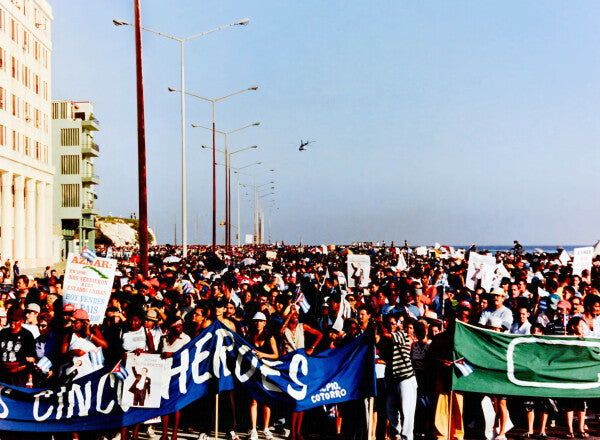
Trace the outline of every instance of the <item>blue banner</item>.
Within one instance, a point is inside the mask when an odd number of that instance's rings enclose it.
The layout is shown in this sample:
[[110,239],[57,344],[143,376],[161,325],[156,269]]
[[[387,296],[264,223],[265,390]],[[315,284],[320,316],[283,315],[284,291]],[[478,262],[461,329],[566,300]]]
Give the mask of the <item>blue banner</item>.
[[364,335],[347,346],[326,351],[317,355],[309,356],[301,349],[275,360],[260,359],[254,355],[250,344],[217,321],[184,348],[175,354],[168,374],[170,386],[163,388],[160,408],[152,409],[131,408],[120,405],[123,384],[108,367],[56,389],[37,389],[21,388],[0,384],[0,429],[15,431],[64,432],[115,428],[131,425],[179,410],[209,393],[209,389],[213,392],[243,387],[256,399],[295,411],[301,411],[325,404],[336,403],[376,395],[373,335]]

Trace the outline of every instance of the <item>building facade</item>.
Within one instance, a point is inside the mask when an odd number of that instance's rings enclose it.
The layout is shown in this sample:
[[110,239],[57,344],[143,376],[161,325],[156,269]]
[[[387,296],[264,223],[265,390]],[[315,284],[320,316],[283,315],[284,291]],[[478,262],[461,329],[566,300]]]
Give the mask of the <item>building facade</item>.
[[94,188],[100,182],[94,170],[94,158],[99,156],[99,147],[94,141],[94,132],[99,130],[98,120],[93,116],[93,103],[87,102],[61,101],[52,101],[52,142],[53,160],[56,165],[54,184],[54,224],[60,227],[62,237],[60,252],[62,258],[66,258],[70,252],[81,252],[84,246],[95,247],[95,216],[99,213],[94,206],[96,195]]
[[56,260],[55,245],[57,241],[52,220],[53,168],[51,150],[50,118],[51,110],[50,94],[51,76],[51,29],[52,13],[50,5],[44,0],[0,0],[0,259],[18,261],[21,268],[44,266]]

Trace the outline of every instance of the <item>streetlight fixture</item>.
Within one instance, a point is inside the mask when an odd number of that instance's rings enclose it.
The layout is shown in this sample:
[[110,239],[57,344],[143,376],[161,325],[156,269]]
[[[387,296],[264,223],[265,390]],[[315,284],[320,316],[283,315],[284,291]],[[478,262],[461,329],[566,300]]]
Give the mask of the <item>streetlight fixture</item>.
[[[250,20],[246,17],[236,22],[225,25],[197,34],[184,38],[180,38],[140,26],[140,29],[176,41],[180,42],[180,53],[181,89],[181,121],[182,143],[182,234],[183,258],[187,257],[187,203],[186,199],[187,195],[186,168],[186,149],[185,126],[185,92],[184,69],[184,43],[190,40],[207,35],[232,26],[246,26]],[[135,26],[123,20],[113,19],[114,26]],[[215,225],[213,221],[213,248],[214,244]]]
[[[230,212],[231,204],[230,200],[231,196],[230,185],[230,171],[229,162],[231,154],[237,153],[252,148],[258,148],[258,146],[247,147],[230,154],[228,152],[228,135],[245,129],[251,127],[260,125],[260,122],[256,122],[236,129],[225,132],[225,131],[216,130],[214,124],[214,101],[213,104],[213,129],[197,124],[192,124],[192,128],[201,128],[206,130],[213,131],[213,161],[214,159],[214,151],[221,151],[216,149],[214,143],[214,132],[221,133],[224,137],[225,143],[225,148],[224,152],[225,156],[225,215],[227,225],[231,224]],[[226,235],[225,246],[228,248],[231,244],[231,227],[226,225]],[[254,86],[246,90],[255,90],[259,87]]]

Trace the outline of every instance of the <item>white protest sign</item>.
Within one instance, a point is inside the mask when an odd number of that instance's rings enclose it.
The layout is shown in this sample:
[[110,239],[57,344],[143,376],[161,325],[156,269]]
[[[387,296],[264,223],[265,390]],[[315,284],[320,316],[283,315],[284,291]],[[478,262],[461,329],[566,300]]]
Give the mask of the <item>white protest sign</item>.
[[474,252],[471,252],[469,256],[468,267],[465,283],[465,286],[471,290],[475,290],[478,280],[481,280],[481,286],[489,292],[491,287],[492,279],[496,266],[496,258],[492,255],[481,255]]
[[583,270],[591,270],[594,248],[590,246],[588,247],[574,248],[573,267],[573,275],[581,275]]
[[370,255],[364,255],[348,254],[347,259],[348,287],[352,288],[357,286],[362,287],[366,287],[370,281]]
[[398,262],[396,268],[397,270],[402,271],[403,271],[409,268],[406,262],[403,254],[399,254],[399,257]]
[[102,324],[113,284],[117,263],[116,259],[96,258],[93,263],[78,254],[69,254],[66,267],[63,286],[63,304],[72,304],[76,309],[81,308],[88,312],[90,319],[90,325]]
[[415,250],[416,255],[421,256],[425,256],[427,253],[427,247],[423,246],[419,246],[421,247],[417,247]]
[[267,259],[271,260],[275,260],[277,256],[277,252],[268,250],[270,251],[266,251],[266,255]]
[[571,260],[571,259],[567,252],[563,249],[558,259],[561,265],[566,266]]
[[254,242],[254,236],[251,234],[246,234],[245,237],[245,244],[253,244]]
[[153,354],[143,353],[139,355],[128,354],[125,368],[128,374],[123,385],[122,405],[132,407],[155,408],[159,408],[161,400],[161,392],[163,385],[163,378],[167,376],[165,373],[166,361],[161,358],[160,354]]

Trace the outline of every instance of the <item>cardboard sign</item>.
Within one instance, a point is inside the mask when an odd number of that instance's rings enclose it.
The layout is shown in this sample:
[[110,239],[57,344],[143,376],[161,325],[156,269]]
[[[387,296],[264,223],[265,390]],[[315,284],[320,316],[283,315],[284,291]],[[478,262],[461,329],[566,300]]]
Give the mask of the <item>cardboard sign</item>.
[[77,254],[69,254],[65,272],[63,290],[63,304],[72,304],[76,309],[81,308],[88,312],[90,319],[90,325],[102,324],[112,288],[117,264],[117,260],[98,257],[92,262]]
[[591,270],[594,248],[590,246],[591,247],[574,248],[573,267],[573,274],[581,276],[582,272],[587,269],[589,271]]

